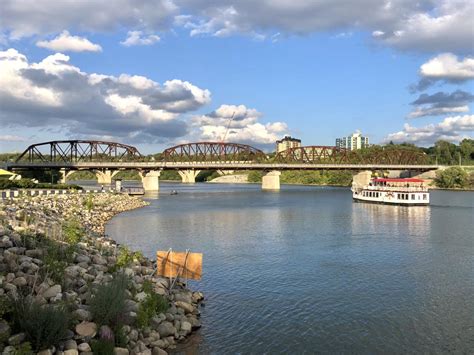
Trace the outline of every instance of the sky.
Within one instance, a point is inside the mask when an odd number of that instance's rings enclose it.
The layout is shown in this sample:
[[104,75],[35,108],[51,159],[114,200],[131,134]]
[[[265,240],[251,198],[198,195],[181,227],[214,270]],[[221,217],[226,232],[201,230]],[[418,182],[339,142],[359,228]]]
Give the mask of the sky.
[[119,142],[136,146],[143,153],[155,153],[174,145],[196,141],[240,142],[272,152],[276,140],[288,135],[300,138],[303,145],[335,145],[335,139],[359,131],[376,144],[408,142],[428,147],[441,138],[455,143],[474,136],[474,3],[470,0],[357,0],[264,0],[260,1],[242,0],[213,1],[192,0],[1,0],[0,5],[0,152],[21,152],[30,144],[59,139],[91,139]]

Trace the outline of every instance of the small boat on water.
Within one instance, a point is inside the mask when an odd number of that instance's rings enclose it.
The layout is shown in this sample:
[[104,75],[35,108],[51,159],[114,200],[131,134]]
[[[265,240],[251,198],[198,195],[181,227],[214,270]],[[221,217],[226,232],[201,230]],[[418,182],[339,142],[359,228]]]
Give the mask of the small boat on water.
[[174,190],[173,189],[170,193],[170,195],[177,195],[178,193],[178,191]]
[[369,184],[360,188],[353,186],[352,190],[353,194],[353,200],[357,202],[363,202],[378,203],[411,206],[428,205],[430,200],[429,192],[427,186],[424,185],[424,180],[413,178],[374,178],[370,180]]

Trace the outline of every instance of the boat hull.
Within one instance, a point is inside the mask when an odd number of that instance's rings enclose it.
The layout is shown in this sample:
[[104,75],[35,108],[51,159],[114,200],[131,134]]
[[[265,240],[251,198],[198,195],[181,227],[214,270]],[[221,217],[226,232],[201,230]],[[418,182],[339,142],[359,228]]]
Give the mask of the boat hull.
[[368,200],[362,199],[355,197],[353,197],[353,201],[359,203],[384,204],[383,205],[405,206],[428,206],[430,202],[414,202],[410,203],[398,201]]

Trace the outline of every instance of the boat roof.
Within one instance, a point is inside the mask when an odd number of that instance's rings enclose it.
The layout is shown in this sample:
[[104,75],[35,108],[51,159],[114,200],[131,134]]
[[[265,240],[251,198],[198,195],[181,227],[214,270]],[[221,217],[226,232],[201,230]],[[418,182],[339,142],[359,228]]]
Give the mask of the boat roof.
[[376,178],[372,180],[375,182],[417,182],[421,183],[425,181],[423,179],[413,178]]

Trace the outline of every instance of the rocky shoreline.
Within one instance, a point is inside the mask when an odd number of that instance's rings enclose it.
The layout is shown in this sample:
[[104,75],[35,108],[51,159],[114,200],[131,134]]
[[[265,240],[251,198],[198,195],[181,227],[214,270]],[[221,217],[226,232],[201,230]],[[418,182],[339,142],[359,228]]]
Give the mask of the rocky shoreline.
[[66,355],[113,354],[165,354],[201,326],[198,307],[204,296],[199,292],[192,292],[179,283],[169,292],[169,280],[155,276],[156,263],[137,252],[133,252],[104,236],[105,223],[120,212],[142,207],[148,204],[139,198],[110,193],[82,194],[24,197],[0,202],[0,351],[4,354],[62,354]]

